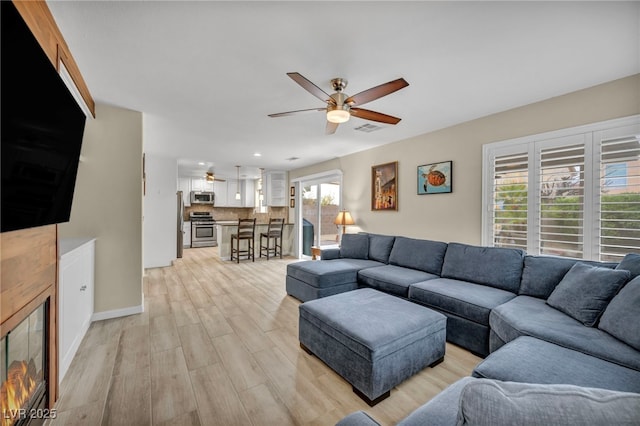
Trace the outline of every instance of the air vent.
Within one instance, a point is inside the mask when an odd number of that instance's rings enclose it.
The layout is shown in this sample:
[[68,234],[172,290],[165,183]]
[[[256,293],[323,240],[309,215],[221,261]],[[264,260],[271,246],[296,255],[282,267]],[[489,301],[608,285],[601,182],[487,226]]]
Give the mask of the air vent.
[[354,130],[368,133],[379,130],[383,128],[382,126],[378,126],[371,124],[367,123],[355,128],[354,129]]

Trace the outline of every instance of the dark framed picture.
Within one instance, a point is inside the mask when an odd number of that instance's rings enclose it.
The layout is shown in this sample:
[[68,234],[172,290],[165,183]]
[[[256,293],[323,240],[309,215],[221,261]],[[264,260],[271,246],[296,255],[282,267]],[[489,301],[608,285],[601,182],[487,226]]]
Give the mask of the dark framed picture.
[[291,186],[290,189],[290,195],[291,197],[295,197],[295,186]]
[[419,195],[445,193],[452,193],[452,161],[442,162],[423,165],[417,167],[417,194]]
[[374,211],[389,210],[398,210],[398,181],[398,161],[374,166],[373,165],[371,175],[372,188],[371,195],[371,209]]
[[290,200],[290,208],[295,208],[295,199],[293,198],[291,199]]

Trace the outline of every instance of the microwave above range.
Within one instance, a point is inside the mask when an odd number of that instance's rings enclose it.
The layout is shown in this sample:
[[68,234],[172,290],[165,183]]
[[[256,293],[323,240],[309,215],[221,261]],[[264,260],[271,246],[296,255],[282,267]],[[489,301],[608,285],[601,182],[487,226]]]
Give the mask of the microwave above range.
[[190,191],[190,200],[191,204],[208,204],[213,205],[215,197],[213,192],[195,191]]

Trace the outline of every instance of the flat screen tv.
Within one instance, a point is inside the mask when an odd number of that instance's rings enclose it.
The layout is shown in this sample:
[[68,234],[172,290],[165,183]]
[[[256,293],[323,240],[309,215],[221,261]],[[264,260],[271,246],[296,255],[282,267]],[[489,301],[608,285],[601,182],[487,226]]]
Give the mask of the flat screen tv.
[[69,220],[86,117],[78,104],[11,1],[1,1],[0,53],[1,57],[0,87],[1,187],[1,206],[0,225],[3,232],[65,222]]

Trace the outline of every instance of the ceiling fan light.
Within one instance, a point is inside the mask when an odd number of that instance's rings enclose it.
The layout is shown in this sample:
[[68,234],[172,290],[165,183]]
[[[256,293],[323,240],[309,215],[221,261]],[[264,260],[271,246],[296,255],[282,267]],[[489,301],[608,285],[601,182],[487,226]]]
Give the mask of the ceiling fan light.
[[350,114],[348,110],[340,109],[332,109],[328,111],[327,112],[327,120],[330,122],[340,124],[348,121],[350,117]]

